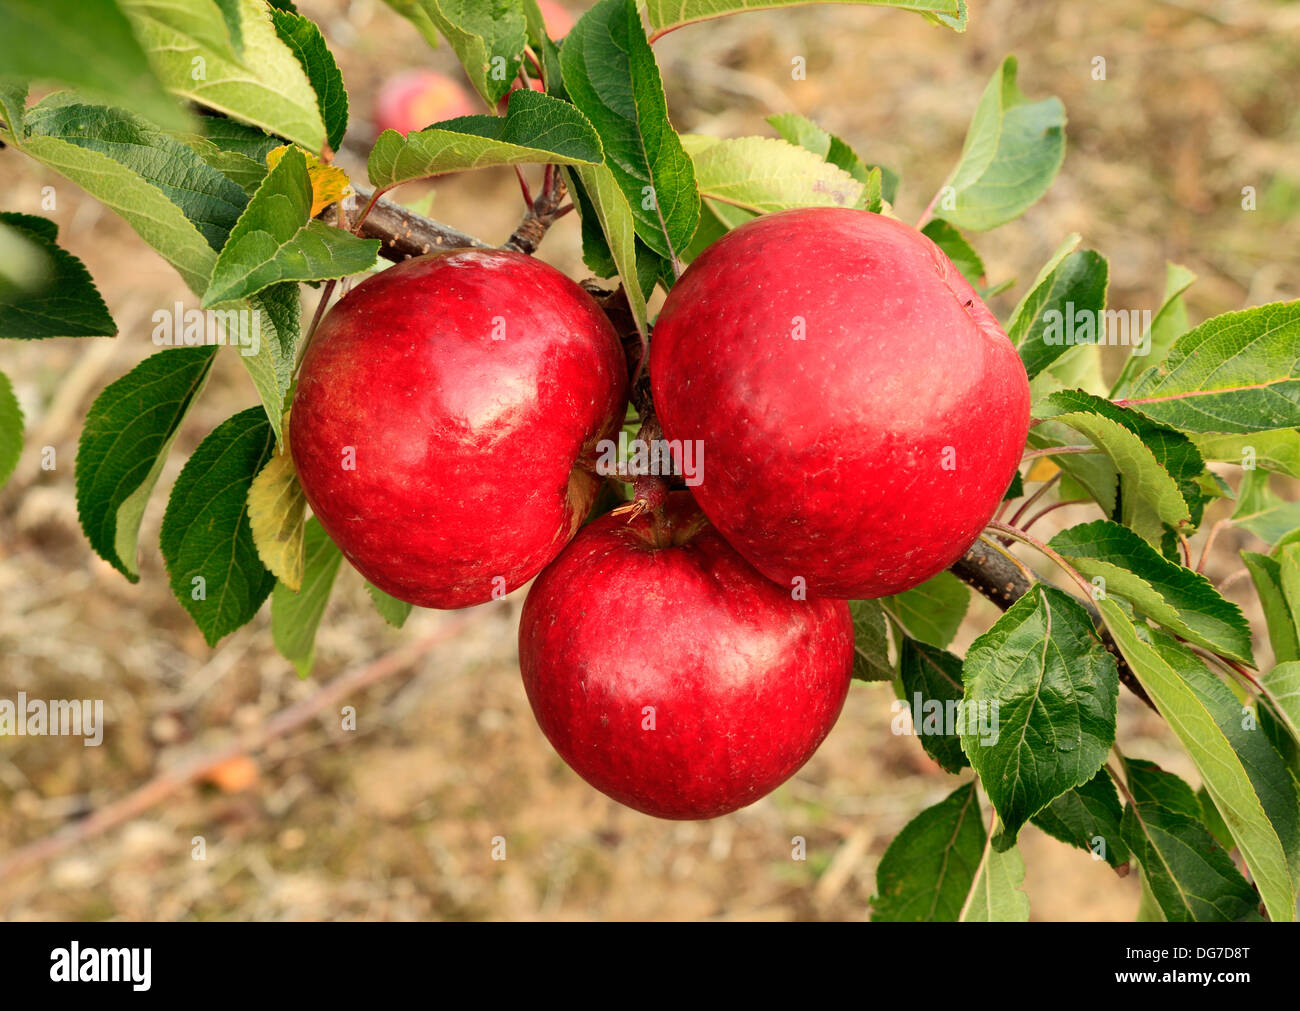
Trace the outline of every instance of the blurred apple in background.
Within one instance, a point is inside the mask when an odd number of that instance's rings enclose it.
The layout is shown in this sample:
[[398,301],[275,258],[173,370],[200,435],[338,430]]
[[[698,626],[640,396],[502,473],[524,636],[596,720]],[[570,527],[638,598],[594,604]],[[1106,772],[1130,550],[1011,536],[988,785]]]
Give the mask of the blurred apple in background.
[[413,70],[393,76],[382,85],[376,99],[374,116],[377,132],[392,129],[404,135],[411,131],[423,129],[433,123],[482,111],[474,102],[468,90],[451,77],[431,70]]
[[573,27],[575,19],[569,11],[554,0],[538,0],[538,6],[541,12],[548,35],[554,40],[562,39]]

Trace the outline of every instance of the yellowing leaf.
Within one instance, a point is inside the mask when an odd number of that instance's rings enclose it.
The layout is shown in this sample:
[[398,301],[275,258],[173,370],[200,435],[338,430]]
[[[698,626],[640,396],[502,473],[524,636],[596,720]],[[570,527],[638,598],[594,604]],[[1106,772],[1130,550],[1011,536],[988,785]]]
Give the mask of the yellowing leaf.
[[1033,482],[1038,481],[1046,481],[1053,477],[1060,469],[1058,465],[1048,457],[1040,457],[1031,467],[1024,480]]
[[[350,190],[348,177],[342,169],[325,163],[317,156],[304,149],[312,191],[312,205],[310,216],[314,218],[327,207],[343,198]],[[291,145],[284,145],[268,152],[266,158],[268,169],[274,169]]]
[[295,592],[301,587],[304,567],[304,534],[305,498],[297,478],[292,456],[288,449],[289,412],[285,411],[281,448],[275,451],[251,484],[248,496],[248,512],[255,547],[262,562],[280,581]]

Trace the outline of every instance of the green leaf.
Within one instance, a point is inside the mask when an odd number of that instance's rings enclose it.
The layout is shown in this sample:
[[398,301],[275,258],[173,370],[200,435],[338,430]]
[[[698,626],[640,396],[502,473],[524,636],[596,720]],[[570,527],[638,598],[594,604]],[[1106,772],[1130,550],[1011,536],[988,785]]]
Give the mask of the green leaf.
[[972,286],[977,287],[982,284],[985,277],[985,267],[980,256],[960,232],[950,224],[935,217],[922,230],[949,258]]
[[262,165],[265,173],[267,154],[283,145],[284,141],[255,126],[251,126],[222,115],[211,115],[202,117],[203,136],[223,151],[241,154],[247,158]]
[[[28,81],[51,81],[70,86],[87,96],[128,108],[163,126],[182,130],[191,120],[177,101],[167,94],[155,76],[130,24],[114,0],[0,0],[0,64],[4,77]],[[10,123],[11,129],[18,131],[20,124]]]
[[1209,794],[1208,790],[1203,787],[1195,793],[1200,805],[1200,819],[1211,833],[1217,843],[1226,850],[1231,850],[1234,845],[1230,832],[1227,826]]
[[[231,53],[237,58],[242,58],[243,52],[243,44],[242,25],[240,13],[240,0],[215,0],[223,19],[230,45]],[[268,4],[273,15],[279,8],[276,0],[268,0]],[[290,8],[292,2],[288,0]]]
[[[1189,437],[1173,428],[1153,421],[1134,410],[1118,406],[1103,398],[1077,390],[1063,390],[1051,395],[1049,401],[1054,409],[1065,411],[1086,411],[1098,413],[1123,426],[1139,438],[1159,464],[1176,483],[1190,513],[1192,525],[1198,525],[1201,519],[1206,493],[1200,482],[1207,477],[1204,460]],[[1123,485],[1119,490],[1122,497],[1132,490]],[[1216,483],[1215,494],[1220,490]]]
[[1087,578],[1103,580],[1104,592],[1125,597],[1138,613],[1155,621],[1185,639],[1226,656],[1253,665],[1250,627],[1238,606],[1226,600],[1206,577],[1168,560],[1129,529],[1104,519],[1072,527],[1055,535],[1048,543]]
[[962,674],[962,659],[950,653],[909,638],[904,638],[900,650],[900,679],[903,690],[903,706],[912,713],[913,732],[917,735],[924,750],[947,772],[956,773],[970,764],[954,727],[945,726],[947,714],[960,711],[955,704],[963,699]]
[[16,466],[21,453],[24,419],[11,382],[5,374],[0,371],[0,488],[8,480]]
[[1176,339],[1190,328],[1186,306],[1182,297],[1196,277],[1189,269],[1169,262],[1166,266],[1166,280],[1163,303],[1152,319],[1148,337],[1135,347],[1111,390],[1110,396],[1114,398],[1122,396],[1145,367],[1164,360]]
[[885,208],[883,193],[883,177],[880,168],[873,168],[869,174],[864,194],[859,203],[860,208],[872,213],[880,214],[884,212]]
[[885,851],[877,870],[877,894],[872,901],[872,920],[890,922],[957,921],[973,883],[982,857],[986,839],[974,782],[960,787],[938,804],[924,810],[901,830]]
[[557,98],[521,88],[511,95],[506,116],[468,116],[449,120],[427,129],[410,133],[404,138],[395,131],[384,131],[369,155],[368,176],[373,186],[385,190],[404,182],[450,172],[500,165],[547,163],[570,165],[598,165],[604,158],[600,138],[580,111]]
[[1260,469],[1245,470],[1238,491],[1238,502],[1232,518],[1235,524],[1246,529],[1271,545],[1276,543],[1300,526],[1300,502],[1286,501],[1271,490],[1268,471]]
[[400,628],[404,625],[412,609],[412,604],[393,597],[367,581],[365,585],[377,611],[389,625]]
[[[1119,472],[1109,456],[1104,453],[1090,454],[1067,454],[1055,456],[1051,460],[1065,473],[1058,496],[1061,500],[1091,496],[1107,516],[1118,517]],[[1048,419],[1030,428],[1027,440],[1029,446],[1036,449],[1058,447],[1078,444],[1080,440],[1077,434],[1067,426]]]
[[1081,236],[1077,233],[1070,233],[1056,248],[1048,260],[1041,268],[1029,290],[1015,308],[1006,325],[1007,332],[1021,329],[1028,330],[1028,325],[1021,322],[1020,317],[1030,310],[1033,293],[1041,289],[1064,260],[1077,248],[1081,241]]
[[1274,669],[1260,679],[1264,696],[1274,716],[1287,730],[1293,742],[1300,744],[1300,662],[1291,661],[1277,664]]
[[1281,473],[1291,477],[1300,477],[1300,431],[1293,429],[1280,429],[1273,431],[1252,433],[1244,435],[1202,434],[1192,437],[1194,442],[1204,459],[1234,463],[1247,470],[1260,469]]
[[[1157,633],[1153,637],[1154,644],[1161,655],[1179,674],[1203,702],[1235,753],[1249,781],[1251,795],[1242,794],[1235,809],[1220,802],[1223,780],[1212,781],[1207,775],[1205,786],[1262,889],[1265,875],[1253,869],[1264,862],[1258,855],[1270,851],[1273,841],[1280,843],[1290,875],[1285,887],[1290,889],[1294,906],[1296,885],[1300,880],[1300,795],[1281,755],[1265,735],[1258,732],[1258,718],[1197,656],[1168,636]],[[1268,821],[1263,825],[1243,825],[1242,811],[1253,812],[1256,804],[1263,809]],[[1246,854],[1247,840],[1255,849],[1255,857]]]
[[873,600],[849,601],[849,606],[855,628],[855,652],[852,676],[861,681],[888,681],[893,679],[894,673],[889,658],[889,647],[884,615],[877,601]]
[[316,95],[317,107],[326,130],[326,142],[330,148],[336,151],[340,148],[348,122],[349,103],[341,72],[318,26],[308,18],[293,12],[272,8],[271,16],[277,35],[289,48],[306,74]]
[[882,605],[893,610],[910,636],[936,647],[946,647],[952,642],[969,606],[970,588],[951,572],[945,571],[908,591],[882,599]]
[[1168,922],[1152,891],[1146,875],[1139,864],[1137,874],[1140,886],[1140,894],[1138,910],[1135,916],[1135,922],[1143,923],[1150,922]]
[[241,188],[247,196],[252,196],[267,174],[267,166],[236,152],[224,151],[209,140],[198,135],[177,135],[179,139],[198,154],[204,162],[224,175]]
[[967,724],[961,735],[962,745],[1006,828],[994,845],[1010,846],[1024,823],[1059,795],[1090,780],[1104,762],[1115,737],[1118,677],[1115,659],[1102,645],[1086,610],[1068,594],[1038,583],[969,647],[963,669],[966,702],[991,706],[999,721],[995,743],[990,743]]
[[287,282],[270,286],[248,299],[228,305],[256,315],[258,325],[263,332],[255,350],[241,348],[240,360],[254,383],[278,443],[283,444],[281,427],[285,404],[285,394],[290,384],[301,323],[301,309],[297,283]]
[[[580,179],[570,173],[568,184],[581,219],[584,264],[599,278],[622,276],[602,227],[602,219]],[[672,270],[666,261],[635,236],[630,212],[620,192],[613,194],[617,187],[609,175],[608,184],[614,207],[624,210],[625,234],[632,234],[632,261],[634,265],[633,278],[641,305],[634,308],[634,312],[644,313],[644,304],[660,279],[662,269]],[[602,177],[609,172],[603,166],[592,170]],[[644,320],[638,323],[644,330]]]
[[[1104,310],[1108,280],[1108,269],[1105,259],[1092,250],[1073,251],[1026,295],[1015,312],[1008,334],[1017,347],[1029,378],[1033,379],[1073,348],[1082,344],[1093,345],[1106,338],[1094,332],[1097,321],[1110,318],[1101,314]],[[1118,317],[1127,320],[1126,314]]]
[[825,161],[812,152],[784,141],[772,138],[750,137],[731,140],[697,135],[684,135],[680,140],[694,163],[695,178],[701,196],[755,213],[767,213],[799,207],[830,206],[857,207],[863,204],[866,187],[843,170]]
[[896,198],[899,179],[896,173],[882,166],[877,166],[864,162],[848,143],[804,117],[794,114],[775,114],[766,119],[784,140],[813,152],[827,162],[844,170],[860,183],[867,184],[873,169],[879,169],[881,174],[881,196],[892,205]]
[[1029,900],[1023,889],[1025,870],[1024,860],[1015,846],[999,852],[990,844],[986,844],[979,869],[960,918],[960,922],[1028,922],[1030,910]]
[[[1165,919],[1178,922],[1203,921],[1235,921],[1251,918],[1259,899],[1229,857],[1195,816],[1173,810],[1156,802],[1140,800],[1125,807],[1122,825],[1125,840],[1142,866],[1147,884]],[[1145,768],[1131,760],[1124,763],[1131,786],[1135,779],[1170,776],[1147,763]]]
[[[1241,707],[1229,690],[1193,656],[1160,632],[1144,636],[1112,599],[1101,599],[1097,603],[1103,618],[1122,653],[1156,707],[1187,750],[1250,869],[1271,918],[1275,920],[1294,920],[1296,896],[1293,874],[1297,841],[1279,836],[1291,833],[1290,820],[1300,818],[1296,810],[1286,812],[1275,806],[1283,788],[1275,778],[1281,759],[1264,737],[1241,729]],[[1150,874],[1153,870],[1127,832],[1125,837]],[[1293,785],[1290,804],[1295,805]]]
[[248,489],[275,447],[274,433],[261,407],[254,407],[236,414],[213,430],[200,444],[183,469],[171,493],[162,524],[160,544],[174,594],[195,621],[210,647],[224,636],[252,619],[276,582],[258,558],[248,517]]
[[19,145],[25,135],[24,122],[28,88],[26,84],[13,82],[0,79],[0,121],[0,135],[8,130],[10,140]]
[[1300,300],[1270,304],[1214,317],[1177,339],[1164,361],[1143,372],[1122,404],[1133,406],[1149,417],[1188,432],[1245,433],[1300,427]]
[[138,581],[137,555],[139,530],[146,505],[182,423],[210,376],[217,348],[213,346],[171,348],[154,354],[107,387],[92,404],[82,430],[75,466],[77,507],[82,527],[94,550],[132,582]]
[[700,217],[700,199],[691,162],[669,120],[660,74],[637,11],[636,0],[602,0],[582,16],[566,38],[561,53],[562,80],[569,97],[594,125],[604,143],[605,163],[621,190],[633,215],[637,235],[659,255],[671,258],[686,250]]
[[[1285,565],[1290,583],[1300,582],[1300,565],[1286,553],[1277,558],[1250,552],[1242,552],[1242,557],[1254,583],[1264,613],[1271,646],[1278,662],[1300,661],[1300,622],[1283,584],[1283,570]],[[1300,605],[1300,597],[1296,597],[1296,605]]]
[[41,104],[28,111],[28,125],[32,136],[53,137],[108,156],[156,188],[181,209],[214,250],[220,250],[247,202],[247,196],[237,184],[207,163],[192,148],[124,110],[81,104],[50,106]]
[[376,262],[380,240],[363,240],[343,230],[311,219],[312,191],[305,158],[300,149],[290,148],[263,182],[234,227],[213,269],[212,279],[202,301],[205,307],[250,297],[271,285],[288,281],[306,281],[339,278],[365,271]]
[[1031,819],[1034,825],[1061,841],[1092,854],[1097,859],[1104,859],[1110,866],[1118,868],[1128,861],[1130,855],[1121,833],[1122,807],[1116,790],[1104,767],[1088,782],[1073,788],[1055,799]]
[[243,56],[236,56],[221,10],[211,2],[179,4],[162,0],[119,0],[161,80],[168,89],[188,99],[291,140],[316,153],[326,143],[326,133],[312,85],[292,51],[280,39],[261,0],[238,0]]
[[1122,482],[1119,506],[1122,520],[1149,542],[1159,544],[1166,524],[1175,529],[1193,526],[1193,514],[1186,496],[1200,494],[1191,478],[1205,468],[1191,441],[1166,427],[1147,424],[1141,416],[1079,391],[1061,391],[1032,407],[1036,417],[1051,418],[1079,431],[1103,451],[1119,473]]
[[990,81],[981,98],[966,137],[961,157],[934,212],[960,228],[986,232],[1019,216],[1046,192],[1064,160],[1066,113],[1060,100],[1054,97],[1030,103],[1016,84],[1017,64],[1014,57],[1008,56]]
[[431,44],[436,45],[439,32],[447,39],[476,91],[492,106],[508,91],[517,74],[527,40],[527,25],[521,0],[386,0],[395,10],[412,21]]
[[599,223],[640,333],[644,336],[648,331],[648,313],[645,295],[640,282],[638,244],[632,211],[612,171],[607,166],[587,166],[577,165],[567,170],[571,178],[576,178],[586,195],[595,219]]
[[966,7],[960,0],[647,0],[645,4],[655,38],[680,27],[696,22],[747,11],[794,7],[820,2],[869,4],[917,12],[960,33],[966,29]]
[[1124,759],[1129,781],[1128,788],[1137,804],[1156,804],[1176,813],[1198,820],[1204,812],[1195,791],[1177,776],[1164,774],[1155,763],[1134,759]]
[[143,240],[176,269],[193,292],[203,292],[217,255],[202,234],[186,216],[161,190],[106,154],[55,137],[31,136],[23,145],[24,153],[71,180],[125,219]]
[[[0,243],[7,235],[17,235],[20,247],[16,252],[24,261],[17,271],[9,269],[4,245],[0,245],[0,337],[29,339],[59,337],[116,336],[117,328],[88,271],[80,260],[56,244],[57,226],[47,219],[18,213],[0,212]],[[16,285],[8,280],[25,265],[30,267],[28,284]]]
[[272,639],[281,655],[293,662],[300,677],[308,677],[313,666],[315,638],[343,557],[314,516],[305,525],[304,566],[300,591],[295,592],[281,582],[277,582],[272,593],[271,616]]

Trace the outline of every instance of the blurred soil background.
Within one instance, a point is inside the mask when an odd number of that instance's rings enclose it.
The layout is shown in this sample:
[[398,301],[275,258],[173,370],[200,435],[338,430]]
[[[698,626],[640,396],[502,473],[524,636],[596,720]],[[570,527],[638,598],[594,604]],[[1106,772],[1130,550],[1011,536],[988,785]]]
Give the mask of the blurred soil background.
[[[156,542],[167,491],[187,456],[210,429],[257,398],[234,353],[221,355],[213,380],[182,431],[145,516],[140,583],[132,585],[92,554],[76,520],[73,463],[81,420],[97,392],[152,352],[150,314],[191,298],[176,275],[119,220],[71,185],[10,150],[0,152],[6,210],[48,214],[60,224],[60,241],[88,265],[121,329],[116,340],[5,342],[2,358],[26,412],[29,433],[18,473],[0,499],[0,697],[103,698],[109,727],[102,748],[66,738],[0,738],[0,856],[94,810],[195,752],[223,745],[334,678],[442,625],[454,630],[409,671],[353,697],[357,730],[343,731],[335,710],[121,827],[37,868],[0,881],[0,916],[9,919],[864,919],[881,853],[905,822],[956,787],[911,739],[891,734],[890,687],[855,683],[842,718],[817,756],[790,782],[751,808],[709,823],[663,823],[615,805],[569,772],[535,727],[517,672],[515,629],[523,590],[469,617],[417,610],[402,632],[387,627],[371,607],[359,576],[344,567],[318,637],[316,671],[304,682],[272,648],[266,613],[211,651],[170,593]],[[1004,319],[1053,249],[1073,230],[1110,260],[1110,306],[1157,310],[1168,259],[1200,275],[1188,297],[1193,319],[1300,294],[1300,6],[1296,3],[971,0],[971,29],[962,37],[902,11],[832,6],[754,13],[685,28],[656,43],[677,127],[728,136],[770,135],[764,116],[795,110],[843,136],[866,158],[901,172],[898,216],[914,222],[955,162],[976,100],[1004,54],[1015,52],[1027,96],[1060,95],[1069,113],[1067,161],[1052,191],[1020,220],[974,240],[993,281],[1018,280],[993,306]],[[384,75],[421,66],[456,72],[448,50],[433,51],[380,0],[298,0],[322,26],[343,68],[353,116],[341,163],[363,181],[373,95]],[[1138,884],[1029,827],[1021,837],[1034,919],[1132,919]],[[504,241],[523,209],[512,172],[491,170],[403,188],[394,196],[490,242]],[[1198,780],[1162,722],[1122,692],[1119,736],[1126,751]],[[577,216],[569,216],[545,240],[540,255],[581,279]],[[1261,547],[1244,531],[1219,538],[1207,570],[1216,581],[1239,573],[1239,549]],[[994,619],[996,609],[976,597],[955,647],[960,651]],[[1226,592],[1263,628],[1250,582],[1236,577]],[[1096,517],[1082,507],[1052,514],[1057,527]],[[40,446],[56,450],[55,470],[40,469]],[[42,186],[54,186],[56,210],[41,211]],[[792,860],[793,837],[807,838],[807,860]],[[791,80],[793,58],[806,58],[807,80]],[[1221,502],[1208,511],[1204,529],[1232,509]],[[1255,187],[1257,210],[1242,209],[1245,187]],[[506,838],[506,860],[492,860],[496,836]],[[1093,79],[1096,56],[1106,59],[1106,80]],[[191,858],[196,836],[206,843],[206,859]],[[304,288],[308,316],[317,295]]]

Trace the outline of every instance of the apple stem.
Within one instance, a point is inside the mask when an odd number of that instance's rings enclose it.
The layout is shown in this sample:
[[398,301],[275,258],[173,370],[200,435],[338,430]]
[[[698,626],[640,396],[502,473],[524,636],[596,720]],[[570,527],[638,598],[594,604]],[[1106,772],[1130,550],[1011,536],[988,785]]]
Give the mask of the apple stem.
[[995,520],[989,522],[988,527],[1007,538],[1019,541],[1038,550],[1052,561],[1078,585],[1086,598],[1091,598],[1093,587],[1066,559],[1044,542],[1020,529]]
[[533,200],[525,188],[526,197],[531,203],[516,230],[501,248],[533,255],[552,223],[568,211],[562,210],[567,192],[563,177],[552,165],[547,165],[542,190]]
[[1199,561],[1195,571],[1202,574],[1209,556],[1209,552],[1219,531],[1224,527],[1230,525],[1231,521],[1228,519],[1221,519],[1212,526],[1206,541],[1203,547]]
[[1013,554],[1003,545],[998,544],[995,540],[981,534],[979,539],[1018,568],[1026,580],[1031,585],[1039,580],[1035,573],[1022,561]]
[[[386,190],[383,188],[378,188],[371,195],[358,218],[353,227],[354,234],[361,235],[361,230],[364,223],[378,201]],[[342,216],[343,210],[340,204],[340,222],[345,221]],[[346,224],[339,225],[346,228]],[[361,191],[357,190],[359,196]]]
[[1026,512],[1047,492],[1061,479],[1063,472],[1059,471],[1047,480],[1032,494],[1024,502],[1008,521],[1010,525],[1015,526]]
[[331,279],[324,284],[318,304],[309,327],[299,347],[294,367],[294,375],[296,376],[311,342],[324,315],[327,306],[337,283],[336,280]]
[[1035,514],[1023,522],[1020,526],[1021,529],[1027,531],[1040,519],[1055,510],[1066,506],[1090,503],[1090,499],[1082,499],[1066,500],[1060,501],[1045,507]]
[[535,207],[534,200],[527,182],[521,167],[517,165],[514,168],[521,190],[526,207],[529,212],[535,212]]
[[1099,453],[1102,451],[1095,446],[1087,443],[1087,445],[1077,445],[1046,447],[1027,451],[1022,456],[1022,462],[1028,460],[1046,456]]
[[933,212],[948,184],[944,186],[940,188],[935,194],[920,216],[914,227],[919,231],[923,229],[933,217]]

